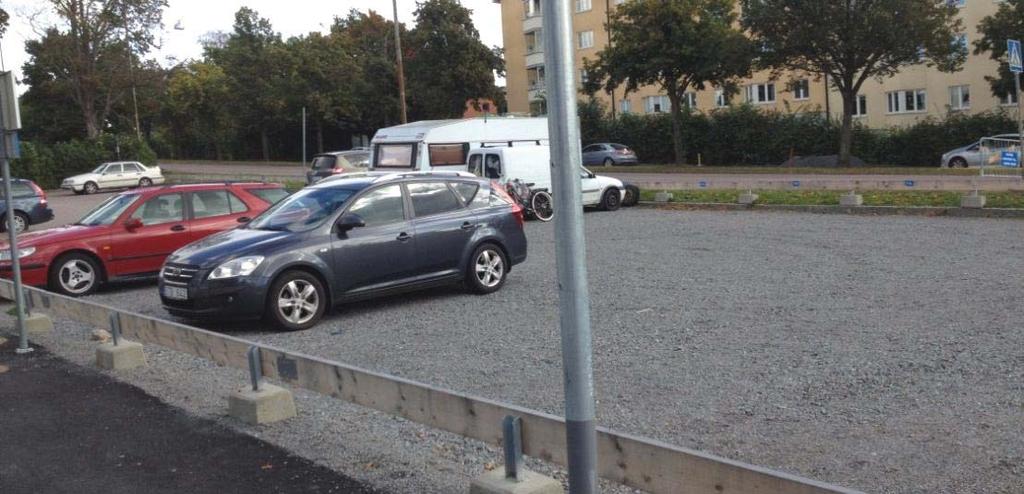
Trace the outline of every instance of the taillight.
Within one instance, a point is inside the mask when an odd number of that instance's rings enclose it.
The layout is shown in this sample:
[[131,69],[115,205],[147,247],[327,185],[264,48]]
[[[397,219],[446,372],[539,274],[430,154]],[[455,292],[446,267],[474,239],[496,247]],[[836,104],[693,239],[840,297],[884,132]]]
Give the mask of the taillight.
[[47,196],[44,190],[39,187],[36,183],[30,181],[29,184],[36,194],[36,195],[40,197],[40,204],[44,205],[47,204]]
[[332,174],[339,174],[344,173],[347,171],[343,168],[338,167],[332,169]]
[[504,186],[496,181],[492,180],[491,183],[491,192],[512,206],[512,213],[519,227],[522,228],[525,223],[525,215],[523,207],[508,193]]
[[518,204],[513,204],[512,214],[520,228],[523,228],[525,223],[525,217],[523,208]]

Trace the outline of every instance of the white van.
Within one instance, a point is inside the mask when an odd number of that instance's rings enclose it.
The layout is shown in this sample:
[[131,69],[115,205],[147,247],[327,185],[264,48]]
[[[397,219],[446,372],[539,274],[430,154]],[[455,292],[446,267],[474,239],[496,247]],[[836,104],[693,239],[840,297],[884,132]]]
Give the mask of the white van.
[[[530,187],[551,190],[551,168],[550,147],[546,145],[523,146],[483,147],[471,150],[467,159],[468,172],[481,177],[491,179],[503,184],[515,179],[535,185]],[[580,173],[583,205],[600,207],[609,210],[614,210],[620,207],[624,198],[625,186],[620,180],[611,177],[596,175],[581,166]]]
[[515,146],[521,144],[537,145],[548,143],[548,128],[546,118],[487,117],[469,119],[420,121],[378,130],[371,141],[371,152],[369,168],[390,171],[402,171],[415,170],[419,171],[440,170],[465,171],[468,153],[473,149],[486,145]]

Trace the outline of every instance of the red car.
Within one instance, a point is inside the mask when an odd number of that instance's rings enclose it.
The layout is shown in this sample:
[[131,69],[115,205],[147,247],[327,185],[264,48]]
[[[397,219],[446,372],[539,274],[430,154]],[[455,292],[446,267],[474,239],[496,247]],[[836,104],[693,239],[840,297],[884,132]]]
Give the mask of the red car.
[[[248,221],[288,194],[280,184],[256,183],[228,183],[166,186],[131,190],[111,197],[74,224],[22,235],[18,243],[23,280],[26,285],[45,286],[55,292],[76,296],[92,293],[102,282],[155,276],[168,255],[185,245],[214,233],[233,228]],[[0,252],[0,276],[11,277],[10,249],[8,243],[1,243]]]

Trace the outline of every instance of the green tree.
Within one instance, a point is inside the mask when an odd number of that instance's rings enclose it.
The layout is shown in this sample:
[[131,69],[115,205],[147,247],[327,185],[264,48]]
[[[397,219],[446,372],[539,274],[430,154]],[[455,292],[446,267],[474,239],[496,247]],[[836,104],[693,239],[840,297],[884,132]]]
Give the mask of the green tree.
[[317,152],[324,152],[324,128],[327,123],[344,128],[357,118],[357,104],[352,83],[361,77],[349,38],[342,36],[326,35],[314,32],[306,36],[288,39],[285,46],[289,56],[288,86],[289,106],[293,113],[304,107],[313,126]]
[[[366,134],[371,134],[377,129],[395,124],[399,121],[399,106],[395,60],[395,45],[393,35],[394,24],[372,10],[366,13],[352,10],[346,18],[336,17],[330,35],[346,39],[345,44],[352,49],[352,56],[358,76],[344,78],[345,84],[351,85],[356,104],[354,121],[350,123],[354,130]],[[399,27],[404,37],[408,34],[403,25]]]
[[179,153],[183,151],[190,156],[212,157],[219,160],[229,158],[231,146],[236,136],[236,120],[225,103],[231,99],[231,88],[228,78],[220,66],[204,62],[191,62],[173,73],[169,81],[163,105],[163,121],[172,134],[174,150]]
[[68,94],[80,112],[87,137],[96,138],[102,132],[112,109],[125,95],[132,81],[128,74],[128,62],[135,63],[153,47],[154,40],[152,32],[160,23],[166,0],[48,0],[60,23],[46,30],[42,39],[28,42],[26,48],[32,58],[26,65],[25,72],[33,72],[41,83],[52,82],[51,89],[59,88]]
[[978,31],[982,34],[982,38],[974,42],[974,53],[978,55],[988,52],[991,59],[1000,62],[998,77],[986,76],[994,95],[1004,98],[1016,91],[1013,79],[1015,75],[1009,71],[1009,67],[1006,61],[1008,39],[1024,40],[1024,0],[1005,0],[994,15],[983,18],[978,25]]
[[682,130],[685,94],[690,90],[702,90],[711,84],[735,92],[735,79],[749,74],[753,52],[749,41],[735,26],[737,19],[734,0],[635,0],[622,4],[610,17],[608,28],[611,38],[609,46],[599,53],[596,61],[585,61],[584,68],[589,76],[583,90],[591,95],[600,90],[611,91],[623,84],[627,94],[647,85],[658,85],[667,95],[671,104],[673,148],[677,164],[686,162],[687,150]]
[[472,23],[471,11],[455,0],[426,0],[419,3],[416,12],[416,26],[402,43],[407,55],[406,73],[408,80],[411,115],[417,119],[458,118],[464,113],[467,101],[476,98],[498,99],[498,91],[494,83],[494,74],[504,74],[504,65],[499,49],[486,47],[480,40],[478,32]]
[[843,114],[840,136],[840,164],[846,166],[850,163],[853,135],[852,117],[855,112],[857,95],[866,80],[891,77],[904,67],[920,64],[932,65],[943,71],[959,70],[966,56],[966,47],[957,42],[957,35],[962,29],[962,22],[957,18],[958,8],[948,0],[876,0],[872,1],[772,0],[742,0],[742,24],[759,48],[758,66],[778,71],[794,70],[828,77],[831,84],[842,96]]

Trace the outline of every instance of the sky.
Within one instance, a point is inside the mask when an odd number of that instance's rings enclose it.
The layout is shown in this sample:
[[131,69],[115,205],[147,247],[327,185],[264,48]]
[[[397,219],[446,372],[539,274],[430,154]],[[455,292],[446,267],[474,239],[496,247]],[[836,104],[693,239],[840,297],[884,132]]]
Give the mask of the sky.
[[[282,34],[285,38],[313,31],[327,31],[335,16],[343,16],[353,9],[364,11],[372,9],[390,19],[392,15],[391,1],[385,0],[168,0],[168,6],[164,12],[162,32],[158,34],[162,47],[151,55],[167,67],[185,59],[201,57],[202,51],[198,40],[204,33],[231,30],[235,12],[242,6],[253,8],[263,17],[269,19],[274,29]],[[5,70],[14,70],[16,77],[20,80],[22,66],[28,57],[24,50],[24,41],[39,38],[28,18],[36,16],[35,23],[44,26],[55,21],[47,9],[48,2],[37,0],[6,0],[2,4],[11,16],[11,26],[0,44]],[[502,45],[500,6],[491,0],[460,0],[463,5],[473,11],[473,21],[480,34],[482,42],[489,47]],[[399,21],[412,27],[417,0],[397,0]],[[22,93],[26,88],[19,85],[18,92]],[[180,23],[182,30],[175,29],[175,25]],[[498,84],[503,85],[505,81],[499,80]]]

